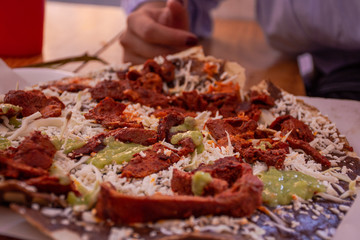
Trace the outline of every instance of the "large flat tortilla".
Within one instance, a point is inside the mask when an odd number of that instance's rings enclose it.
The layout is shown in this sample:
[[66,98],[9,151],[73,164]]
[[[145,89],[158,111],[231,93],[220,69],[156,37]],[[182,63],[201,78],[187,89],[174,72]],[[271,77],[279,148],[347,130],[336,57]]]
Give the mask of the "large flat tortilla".
[[[69,210],[54,210],[39,207],[40,204],[46,206],[49,202],[54,203],[56,198],[52,198],[48,195],[39,195],[25,187],[21,188],[21,183],[12,186],[8,180],[0,185],[2,200],[11,193],[19,199],[10,198],[10,202],[17,202],[28,205],[28,208],[17,205],[12,205],[13,209],[23,215],[29,222],[54,239],[63,239],[67,237],[74,239],[85,237],[90,239],[101,238],[108,236],[119,236],[116,234],[126,234],[123,236],[162,239],[239,239],[256,237],[273,237],[277,239],[306,239],[311,238],[320,239],[333,235],[342,218],[354,199],[350,198],[340,199],[338,195],[335,202],[319,197],[310,202],[297,202],[292,205],[258,210],[249,218],[234,219],[226,217],[201,217],[195,220],[191,219],[183,221],[167,221],[142,227],[116,226],[109,225],[90,217],[92,212],[86,212],[84,216],[76,214],[71,215]],[[327,124],[331,124],[330,120],[319,112],[316,108],[309,105],[278,88],[269,82],[263,82],[252,89],[261,92],[266,92],[273,96],[278,102],[278,106],[283,103],[290,105],[284,109],[305,118],[320,118]],[[340,136],[339,141],[343,145],[341,158],[340,167],[346,166],[352,169],[348,176],[353,180],[360,175],[360,166],[359,159],[351,149],[348,142],[344,136]],[[234,63],[225,62],[224,69],[230,75],[236,76],[231,80],[243,87],[245,82],[244,69]],[[213,58],[205,56],[196,48],[169,58],[184,58],[194,57],[204,61],[220,61]],[[347,192],[347,183],[340,181],[340,186]],[[87,76],[86,81],[91,82],[92,75]],[[165,236],[169,234],[175,234],[179,235],[172,237]],[[190,233],[184,233],[184,229],[190,229]],[[282,112],[278,108],[275,112]],[[137,65],[136,70],[142,67]],[[57,200],[62,203],[61,198]],[[338,130],[334,131],[339,135]],[[177,228],[179,225],[184,227]]]

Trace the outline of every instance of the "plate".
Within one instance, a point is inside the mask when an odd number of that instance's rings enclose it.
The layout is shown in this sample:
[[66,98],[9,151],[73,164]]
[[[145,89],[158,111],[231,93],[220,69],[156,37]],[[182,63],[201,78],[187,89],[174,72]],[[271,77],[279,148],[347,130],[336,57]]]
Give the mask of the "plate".
[[65,77],[73,76],[74,73],[61,70],[52,69],[46,68],[21,68],[11,69],[0,57],[0,82],[1,80],[0,89],[0,94],[6,93],[11,90],[14,90],[18,85],[18,89],[23,89],[28,86],[32,86],[39,83],[61,79]]
[[74,73],[62,70],[53,69],[45,68],[14,68],[13,71],[32,85],[38,84],[39,83],[57,80],[67,77],[74,76]]

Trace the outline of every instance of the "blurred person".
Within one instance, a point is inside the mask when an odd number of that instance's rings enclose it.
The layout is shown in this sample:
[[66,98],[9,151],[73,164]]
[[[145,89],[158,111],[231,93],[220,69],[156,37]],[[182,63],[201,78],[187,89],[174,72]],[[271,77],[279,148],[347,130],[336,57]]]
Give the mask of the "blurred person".
[[[315,70],[314,78],[305,82],[307,94],[313,96],[353,99],[360,100],[360,29],[357,25],[360,21],[360,1],[352,0],[345,1],[333,0],[305,0],[301,1],[291,0],[256,0],[256,17],[265,34],[267,40],[271,46],[287,54],[296,56],[306,52],[311,54],[314,62]],[[128,27],[121,37],[120,42],[124,48],[124,61],[138,63],[158,55],[173,53],[198,44],[199,37],[210,37],[212,26],[210,11],[219,5],[222,0],[171,0],[165,1],[143,0],[122,0],[122,4],[128,14]]]

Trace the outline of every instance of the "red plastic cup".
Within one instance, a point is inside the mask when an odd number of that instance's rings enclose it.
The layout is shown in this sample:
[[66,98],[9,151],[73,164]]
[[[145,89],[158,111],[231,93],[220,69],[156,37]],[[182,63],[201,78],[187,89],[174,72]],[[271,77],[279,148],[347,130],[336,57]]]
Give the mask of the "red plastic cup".
[[0,0],[0,56],[4,56],[15,57],[37,55],[42,53],[43,37],[44,14],[45,4],[45,0]]

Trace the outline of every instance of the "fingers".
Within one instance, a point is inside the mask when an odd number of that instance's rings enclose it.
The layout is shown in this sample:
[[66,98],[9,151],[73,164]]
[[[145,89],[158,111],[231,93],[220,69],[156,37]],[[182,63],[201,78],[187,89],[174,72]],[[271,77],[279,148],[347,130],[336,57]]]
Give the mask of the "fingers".
[[135,53],[143,55],[145,57],[153,57],[154,53],[158,53],[156,54],[159,55],[168,54],[169,52],[170,47],[167,47],[155,44],[150,43],[137,36],[137,35],[130,31],[126,31],[121,35],[120,40],[121,45],[126,49],[130,49]]
[[149,43],[140,38],[130,31],[125,31],[120,37],[120,43],[124,49],[124,59],[123,57],[124,62],[130,62],[134,64],[142,63],[146,60],[153,57],[161,55],[166,55],[174,53],[182,50],[186,48],[178,48],[170,46],[158,45]]
[[195,35],[185,30],[177,29],[163,25],[157,22],[152,18],[144,14],[140,15],[134,14],[135,15],[130,14],[128,18],[128,29],[130,29],[140,38],[145,40],[150,43],[154,44],[180,46],[184,47],[189,45],[186,45],[190,43],[192,44],[198,40]]
[[134,65],[143,64],[147,59],[141,56],[135,54],[131,52],[125,52],[123,58],[123,62],[126,63],[130,63]]
[[195,35],[188,31],[188,20],[187,11],[182,0],[168,0],[165,7],[156,7],[145,5],[128,16],[127,23],[127,28],[120,38],[120,43],[124,48],[124,60],[134,63],[139,63],[145,60],[157,56],[170,54],[198,44],[198,40]]
[[[187,30],[188,32],[189,28],[189,21],[187,9],[183,0],[168,0],[167,3],[166,7],[168,8],[168,15],[170,16],[164,16],[168,18],[168,22],[170,22],[170,25],[165,24],[165,25],[179,29]],[[158,23],[161,23],[160,19]]]

